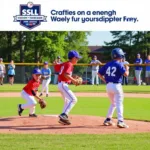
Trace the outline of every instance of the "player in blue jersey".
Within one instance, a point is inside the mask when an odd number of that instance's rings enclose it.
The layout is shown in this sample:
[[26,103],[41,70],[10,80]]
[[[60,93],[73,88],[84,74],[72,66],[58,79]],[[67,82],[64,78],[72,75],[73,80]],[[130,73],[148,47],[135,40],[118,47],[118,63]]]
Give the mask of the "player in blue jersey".
[[137,81],[137,85],[141,85],[141,78],[142,66],[138,66],[141,64],[142,64],[143,61],[142,60],[140,57],[141,57],[140,54],[137,54],[137,57],[134,64],[137,64],[137,66],[135,66],[135,76]]
[[147,64],[146,69],[146,75],[145,73],[146,81],[147,85],[150,85],[150,66],[147,65],[150,65],[150,55],[148,55],[146,60],[145,61],[146,66]]
[[117,110],[117,115],[118,119],[117,126],[121,128],[128,128],[129,126],[124,123],[123,112],[123,102],[124,96],[122,86],[122,76],[128,76],[129,74],[129,67],[126,65],[125,67],[121,62],[122,58],[126,57],[125,56],[125,54],[122,49],[118,48],[116,48],[112,50],[111,55],[113,60],[107,63],[99,70],[98,74],[101,79],[102,80],[107,84],[106,86],[106,90],[111,103],[106,119],[104,122],[104,125],[107,126],[114,125],[114,123],[112,121],[112,117],[116,107]]
[[49,84],[51,80],[51,70],[48,66],[48,62],[44,62],[44,66],[41,71],[42,73],[42,88],[41,92],[39,96],[42,96],[44,91],[45,89],[46,91],[46,97],[48,97],[49,85]]

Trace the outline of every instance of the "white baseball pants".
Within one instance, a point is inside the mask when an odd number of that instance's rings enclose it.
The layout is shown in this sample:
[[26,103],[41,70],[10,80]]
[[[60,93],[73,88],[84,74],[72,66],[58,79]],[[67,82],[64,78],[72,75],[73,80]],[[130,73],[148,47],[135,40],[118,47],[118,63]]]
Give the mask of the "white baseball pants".
[[36,113],[35,112],[35,107],[37,103],[37,102],[34,97],[35,96],[32,96],[28,94],[23,90],[21,93],[22,98],[26,100],[28,102],[26,104],[22,104],[21,107],[23,109],[28,109],[29,108],[30,109],[29,113],[32,114]]
[[47,79],[49,80],[43,80],[42,82],[42,86],[41,93],[45,92],[43,91],[46,90],[46,94],[48,94],[49,90],[49,84],[51,80],[52,79]]
[[58,82],[58,74],[55,74],[54,77],[54,84],[57,84]]
[[96,84],[99,84],[98,71],[99,70],[96,71],[92,70],[92,85],[94,85],[94,82],[96,76]]
[[108,111],[107,118],[112,118],[113,114],[115,110],[116,108],[117,110],[117,114],[118,120],[123,121],[123,102],[124,96],[122,87],[121,83],[116,84],[112,83],[108,83],[106,87],[106,90],[111,103],[110,107]]
[[143,71],[139,70],[135,70],[135,75],[137,82],[138,85],[141,85],[141,72]]
[[59,84],[58,82],[58,88],[61,93],[62,97],[63,97],[64,103],[63,113],[67,114],[68,116],[69,113],[75,105],[77,101],[77,99],[74,93],[68,88],[68,84],[64,82],[60,82]]

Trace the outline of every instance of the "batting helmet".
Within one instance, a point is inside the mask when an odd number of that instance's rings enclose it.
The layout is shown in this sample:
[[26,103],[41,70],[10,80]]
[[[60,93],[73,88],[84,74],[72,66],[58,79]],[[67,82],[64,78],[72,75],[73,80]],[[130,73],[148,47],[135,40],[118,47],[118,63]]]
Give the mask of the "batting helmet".
[[112,50],[111,55],[112,59],[123,58],[125,57],[125,54],[121,48],[116,48]]

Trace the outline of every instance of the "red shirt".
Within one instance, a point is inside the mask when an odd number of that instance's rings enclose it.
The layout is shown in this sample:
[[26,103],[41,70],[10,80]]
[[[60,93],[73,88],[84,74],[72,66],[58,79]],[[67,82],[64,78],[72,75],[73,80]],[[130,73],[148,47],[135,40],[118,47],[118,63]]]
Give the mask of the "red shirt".
[[32,94],[32,90],[35,91],[37,91],[39,86],[40,86],[40,82],[36,81],[33,79],[31,79],[23,89],[24,91],[30,95],[34,95]]
[[56,64],[55,63],[54,68],[55,72],[58,73],[60,72],[62,62],[61,64],[61,62]]
[[68,82],[68,83],[72,81],[68,79],[63,75],[66,73],[72,75],[73,69],[73,64],[69,61],[67,62],[66,62],[61,65],[61,69],[58,77],[58,81],[61,82],[61,81]]

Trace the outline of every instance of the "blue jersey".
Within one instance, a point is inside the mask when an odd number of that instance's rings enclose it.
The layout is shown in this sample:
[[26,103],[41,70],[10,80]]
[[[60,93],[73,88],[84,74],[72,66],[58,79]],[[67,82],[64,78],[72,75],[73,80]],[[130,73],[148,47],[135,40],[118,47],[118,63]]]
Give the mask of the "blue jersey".
[[[150,65],[150,60],[147,59],[146,61],[145,59],[145,63]],[[150,71],[150,66],[146,66],[146,71]]]
[[[138,57],[135,61],[135,63],[142,64],[142,62],[143,62],[141,58],[138,59]],[[142,70],[142,66],[137,66],[136,65],[135,70]]]
[[13,65],[9,64],[8,67],[8,75],[15,75],[15,65]]
[[[43,76],[51,75],[51,69],[49,67],[48,69],[42,68],[42,70],[41,71]],[[51,79],[51,76],[50,77]]]
[[106,84],[107,83],[111,82],[116,83],[122,83],[122,77],[126,70],[125,69],[124,65],[122,63],[115,60],[114,60],[110,62],[109,62],[102,67],[99,71],[99,75],[100,74],[105,77]]

